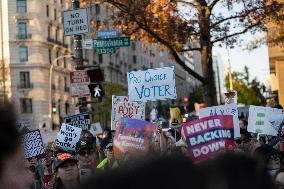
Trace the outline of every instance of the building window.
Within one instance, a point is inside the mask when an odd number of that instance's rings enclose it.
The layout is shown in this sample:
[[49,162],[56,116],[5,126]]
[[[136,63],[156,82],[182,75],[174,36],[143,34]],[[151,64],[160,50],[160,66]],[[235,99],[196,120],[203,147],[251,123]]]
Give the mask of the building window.
[[136,45],[133,41],[131,44],[131,48],[134,52],[136,49]]
[[27,4],[26,0],[17,0],[17,12],[22,13],[27,12]]
[[56,51],[56,63],[58,67],[59,65],[59,60],[58,59],[59,55],[59,51]]
[[103,55],[101,54],[99,54],[99,63],[103,63]]
[[46,5],[46,16],[49,17],[49,5]]
[[55,40],[57,43],[58,39],[58,29],[55,29]]
[[133,63],[136,64],[136,57],[137,56],[133,55]]
[[98,4],[95,5],[96,14],[100,14],[100,5]]
[[98,20],[96,22],[96,30],[98,30],[101,24],[101,22],[102,21]]
[[70,106],[68,102],[66,102],[65,105],[65,114],[68,115],[69,113],[69,108]]
[[18,23],[18,38],[21,39],[26,39],[27,37],[27,27],[26,23]]
[[23,62],[28,61],[28,48],[25,46],[20,46],[19,48],[19,52],[20,62]]
[[66,68],[66,57],[64,57],[63,60],[63,67]]
[[56,13],[56,9],[54,9],[54,19],[55,21],[57,16]]
[[22,98],[20,99],[21,107],[21,112],[24,113],[33,113],[32,108],[32,99],[28,98]]
[[29,88],[31,87],[30,78],[29,72],[20,72],[20,88]]
[[48,53],[49,63],[50,65],[52,63],[51,50],[52,49],[48,49]]

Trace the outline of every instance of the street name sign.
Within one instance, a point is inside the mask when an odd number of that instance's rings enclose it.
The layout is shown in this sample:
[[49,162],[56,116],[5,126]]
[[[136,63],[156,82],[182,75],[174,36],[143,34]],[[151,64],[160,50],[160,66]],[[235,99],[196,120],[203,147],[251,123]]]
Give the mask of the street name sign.
[[64,35],[66,36],[80,34],[88,33],[89,31],[89,27],[87,15],[87,9],[77,9],[73,10],[65,11],[63,13],[63,17]]
[[97,32],[97,36],[95,37],[100,38],[112,38],[117,37],[117,30],[102,30]]
[[93,44],[94,48],[106,48],[117,47],[121,47],[130,46],[130,37],[117,37],[113,38],[107,38],[103,39],[99,38],[93,40]]

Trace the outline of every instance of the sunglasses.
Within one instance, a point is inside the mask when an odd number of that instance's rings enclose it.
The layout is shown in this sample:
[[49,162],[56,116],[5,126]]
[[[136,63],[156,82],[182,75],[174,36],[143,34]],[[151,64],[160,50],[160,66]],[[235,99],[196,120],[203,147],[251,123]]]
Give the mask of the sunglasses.
[[94,150],[90,149],[86,149],[84,150],[80,150],[78,153],[79,155],[84,156],[87,154],[88,155],[92,155],[90,154],[94,153]]

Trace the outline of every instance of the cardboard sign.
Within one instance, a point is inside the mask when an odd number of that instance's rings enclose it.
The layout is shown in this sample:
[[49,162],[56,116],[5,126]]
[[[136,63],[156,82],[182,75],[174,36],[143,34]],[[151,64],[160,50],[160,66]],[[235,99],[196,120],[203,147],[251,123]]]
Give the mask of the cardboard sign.
[[99,134],[103,133],[102,127],[101,126],[99,122],[96,123],[92,124],[91,125],[90,131],[93,135],[94,136],[95,136]]
[[29,132],[24,135],[22,141],[24,145],[25,153],[25,158],[30,159],[34,157],[39,159],[44,157],[45,153],[44,150],[44,146],[41,135],[39,130],[34,130]]
[[240,129],[239,125],[238,112],[237,105],[235,104],[227,104],[229,105],[224,105],[209,107],[200,109],[199,116],[199,118],[203,118],[216,115],[231,115],[233,116],[234,128],[234,137],[236,138],[240,137]]
[[128,76],[128,97],[130,102],[141,102],[161,100],[170,99],[176,99],[177,97],[176,91],[175,80],[174,67],[163,67],[165,68],[160,68],[136,71],[129,72],[127,78]]
[[274,108],[258,106],[253,106],[251,105],[249,109],[248,130],[248,131],[253,133],[264,134],[268,135],[277,136],[278,132],[275,128],[274,118],[281,115],[283,110]]
[[87,112],[83,112],[85,113],[77,114],[72,116],[64,117],[64,123],[68,124],[69,125],[77,127],[82,128],[82,130],[89,130],[91,125],[91,121],[90,114]]
[[129,118],[143,120],[145,119],[145,103],[139,102],[130,102],[128,101],[128,97],[124,96],[117,96],[113,95],[112,98],[112,107],[111,124],[111,128],[112,130],[116,129],[114,128],[117,121],[118,121],[122,118]]
[[188,155],[195,161],[203,160],[208,158],[213,157],[222,150],[227,149],[232,149],[234,146],[234,136],[233,115],[216,115],[185,123],[182,126],[182,135],[187,144],[188,148]]
[[70,72],[70,92],[72,97],[85,97],[90,96],[90,90],[89,92],[88,84],[90,83],[90,79],[88,75],[87,76],[87,71],[79,70],[81,71],[78,71]]
[[146,154],[149,150],[150,143],[153,136],[154,132],[156,129],[156,125],[149,122],[135,119],[123,118],[120,121],[116,122],[115,128],[116,132],[114,138],[114,149],[115,157],[120,160],[127,156],[128,154],[132,156],[142,156]]
[[87,15],[87,9],[75,9],[77,10],[72,10],[64,11],[63,13],[63,17],[64,35],[66,36],[78,34],[82,34],[90,32],[89,31],[89,27]]
[[77,127],[71,126],[63,123],[61,129],[59,133],[59,135],[55,142],[57,146],[62,148],[66,150],[75,151],[76,145],[77,142],[79,141],[82,129]]

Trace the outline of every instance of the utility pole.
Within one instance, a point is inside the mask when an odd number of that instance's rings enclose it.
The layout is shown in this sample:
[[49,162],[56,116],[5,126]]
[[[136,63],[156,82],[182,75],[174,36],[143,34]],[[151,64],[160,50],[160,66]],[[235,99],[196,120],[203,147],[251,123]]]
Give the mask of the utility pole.
[[227,49],[228,58],[229,70],[229,90],[232,91],[233,91],[233,87],[232,74],[231,69],[230,56],[228,48]]
[[[74,59],[76,67],[76,70],[82,70],[84,69],[83,60],[82,40],[82,36],[80,35],[74,35]],[[80,97],[78,98],[79,110],[81,112],[86,112],[87,110],[86,104],[87,105],[86,101],[86,97]],[[72,0],[72,4],[73,10],[75,9],[79,9],[80,7],[80,1],[78,0]]]

